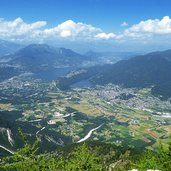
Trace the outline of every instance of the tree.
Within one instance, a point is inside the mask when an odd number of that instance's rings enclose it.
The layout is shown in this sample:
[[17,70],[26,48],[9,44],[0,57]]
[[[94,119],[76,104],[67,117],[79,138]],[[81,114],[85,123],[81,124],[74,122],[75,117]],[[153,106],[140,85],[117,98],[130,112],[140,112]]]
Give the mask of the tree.
[[163,144],[160,141],[159,143],[159,148],[156,152],[148,151],[141,155],[140,156],[138,160],[138,161],[133,164],[132,163],[132,168],[136,168],[140,170],[145,171],[148,169],[156,169],[160,170],[169,171],[171,170],[171,142],[167,144],[169,145],[168,146],[164,148]]
[[68,171],[98,171],[102,171],[103,169],[102,161],[101,161],[99,157],[98,157],[91,151],[90,150],[87,144],[83,143],[84,144],[80,145],[73,150],[68,156],[68,158],[65,164],[65,170]]
[[88,145],[84,144],[79,145],[66,154],[66,153],[59,152],[59,154],[53,153],[55,154],[45,153],[41,154],[37,154],[39,142],[40,142],[40,137],[32,144],[31,144],[27,141],[26,136],[21,132],[23,131],[19,130],[20,133],[24,142],[24,147],[16,151],[13,156],[6,157],[1,160],[0,165],[0,170],[5,171],[50,171],[58,171],[56,170],[65,171],[101,171],[102,169],[103,168],[99,157],[97,157],[93,152],[92,154],[89,148]]

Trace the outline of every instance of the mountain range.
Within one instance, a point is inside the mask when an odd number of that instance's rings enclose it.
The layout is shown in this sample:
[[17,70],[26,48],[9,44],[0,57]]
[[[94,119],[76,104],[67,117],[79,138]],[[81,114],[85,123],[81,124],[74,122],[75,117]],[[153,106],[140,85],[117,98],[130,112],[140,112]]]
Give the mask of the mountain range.
[[[164,99],[171,97],[171,50],[166,50],[168,51],[161,51],[149,53],[145,55],[142,55],[134,57],[129,59],[123,60],[118,61],[117,63],[103,66],[100,67],[94,66],[90,68],[85,69],[84,73],[80,72],[80,74],[75,75],[74,74],[72,78],[65,78],[61,79],[63,84],[65,83],[65,87],[82,80],[89,79],[95,85],[105,85],[111,83],[118,85],[121,85],[125,87],[136,88],[151,88],[152,95],[153,94],[159,96]],[[79,73],[79,71],[76,72]],[[68,82],[67,86],[66,85]]]
[[[129,53],[125,53],[125,58],[123,53],[109,53],[95,52],[91,51],[83,55],[75,52],[69,49],[63,48],[57,48],[50,46],[46,44],[32,44],[18,50],[19,46],[15,49],[15,52],[5,56],[1,57],[0,69],[1,73],[0,80],[8,79],[13,76],[18,75],[25,72],[32,72],[34,73],[48,70],[52,68],[60,68],[73,67],[77,74],[70,74],[74,76],[68,77],[63,77],[61,86],[65,81],[65,88],[69,85],[85,79],[90,79],[96,85],[104,85],[109,83],[118,84],[128,87],[144,88],[145,87],[151,88],[153,94],[158,95],[164,98],[168,98],[171,97],[171,50],[154,52],[144,55],[140,55],[130,58],[133,54]],[[106,65],[103,68],[103,64],[108,63],[107,61],[112,59],[114,64]],[[84,68],[84,72],[79,72],[79,68]],[[97,64],[101,64],[101,67],[97,66]]]
[[167,98],[167,97],[171,97],[171,50],[166,50],[168,51],[155,52],[140,56],[137,56],[128,60],[123,60],[111,66],[107,71],[96,77],[95,77],[93,81],[97,84],[99,84],[103,85],[109,83],[120,84],[126,87],[136,87],[140,88],[147,87],[151,87],[154,94],[159,94]]
[[54,68],[70,66],[77,66],[83,64],[84,61],[88,60],[88,57],[84,56],[73,51],[69,49],[61,48],[55,48],[45,44],[32,44],[27,46],[12,54],[2,57],[3,60],[7,63],[11,65],[15,65],[20,66],[31,71],[40,70],[46,70],[47,68],[54,67]]
[[4,40],[0,39],[0,58],[5,55],[13,53],[17,51],[23,47],[25,47],[23,45],[19,44]]
[[[102,65],[108,63],[114,63],[119,60],[126,58],[131,55],[131,53],[99,52],[95,52],[91,51],[84,54],[80,54],[69,49],[63,48],[58,48],[45,44],[31,44],[27,46],[23,47],[13,43],[5,41],[1,41],[1,47],[8,47],[7,52],[8,50],[8,54],[5,55],[0,57],[0,70],[2,70],[3,75],[0,76],[1,81],[12,77],[20,74],[26,72],[38,73],[40,75],[42,74],[41,71],[50,72],[55,70],[54,76],[59,70],[56,70],[60,68],[60,72],[62,72],[58,75],[62,75],[69,71],[65,68],[70,68],[70,67],[75,69],[84,67],[88,67],[96,65]],[[0,53],[3,54],[4,48],[0,48]],[[13,49],[13,51],[9,50]]]
[[113,64],[121,60],[128,59],[137,55],[141,53],[139,52],[101,52],[89,51],[84,54],[84,55],[89,57],[93,59],[97,59],[97,64]]

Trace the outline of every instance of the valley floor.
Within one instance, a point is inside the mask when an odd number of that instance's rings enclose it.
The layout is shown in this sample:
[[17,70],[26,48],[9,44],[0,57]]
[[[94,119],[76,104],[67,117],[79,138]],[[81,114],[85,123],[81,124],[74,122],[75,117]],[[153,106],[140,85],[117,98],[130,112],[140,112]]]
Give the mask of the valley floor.
[[[125,145],[130,147],[141,148],[155,149],[158,140],[160,140],[164,143],[167,143],[171,132],[170,126],[171,124],[171,106],[169,100],[163,101],[158,98],[150,94],[151,89],[139,89],[123,88],[120,86],[110,84],[105,86],[97,86],[93,88],[74,88],[66,91],[62,91],[58,89],[56,82],[52,81],[44,81],[33,79],[14,78],[5,82],[0,82],[0,116],[3,122],[0,127],[7,129],[11,132],[10,140],[12,139],[14,143],[14,147],[9,140],[8,134],[1,133],[1,137],[0,145],[4,145],[4,144],[13,149],[17,148],[18,136],[16,136],[18,127],[21,127],[26,134],[35,139],[39,135],[43,136],[43,140],[49,147],[51,143],[55,146],[63,146],[74,143],[85,141],[88,139],[114,144],[120,146]],[[98,126],[103,124],[103,126]]]

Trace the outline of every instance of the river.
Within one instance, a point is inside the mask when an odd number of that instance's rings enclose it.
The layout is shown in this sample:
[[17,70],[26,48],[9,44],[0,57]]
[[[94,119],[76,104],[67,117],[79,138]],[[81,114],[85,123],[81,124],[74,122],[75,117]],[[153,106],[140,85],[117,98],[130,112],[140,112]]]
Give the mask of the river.
[[92,133],[96,130],[100,128],[104,123],[99,126],[90,130],[86,136],[78,141],[76,142],[79,143],[84,142],[86,140],[91,137]]

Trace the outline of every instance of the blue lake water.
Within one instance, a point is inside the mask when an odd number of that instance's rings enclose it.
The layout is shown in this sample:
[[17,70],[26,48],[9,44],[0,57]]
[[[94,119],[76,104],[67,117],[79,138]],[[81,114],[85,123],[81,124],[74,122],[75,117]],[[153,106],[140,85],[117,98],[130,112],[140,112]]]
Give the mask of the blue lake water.
[[36,78],[44,80],[49,80],[47,81],[55,80],[60,77],[65,76],[66,74],[74,69],[73,67],[65,67],[63,68],[54,68],[42,71],[38,71],[40,72],[34,74],[33,77]]
[[81,81],[80,81],[76,83],[71,85],[70,87],[73,88],[92,88],[95,86],[88,80],[83,80]]
[[[49,81],[56,80],[60,77],[64,76],[68,73],[77,68],[71,67],[65,67],[63,68],[54,68],[42,71],[40,71],[36,73],[33,74],[33,77],[37,79],[40,79]],[[95,86],[87,79],[88,80],[83,80],[71,85],[70,87],[73,88],[88,88],[92,87],[91,88]]]

